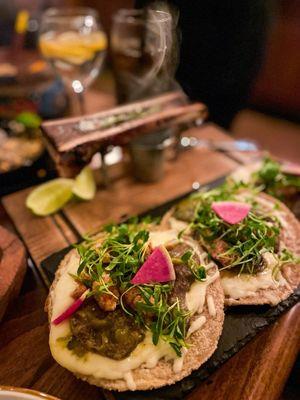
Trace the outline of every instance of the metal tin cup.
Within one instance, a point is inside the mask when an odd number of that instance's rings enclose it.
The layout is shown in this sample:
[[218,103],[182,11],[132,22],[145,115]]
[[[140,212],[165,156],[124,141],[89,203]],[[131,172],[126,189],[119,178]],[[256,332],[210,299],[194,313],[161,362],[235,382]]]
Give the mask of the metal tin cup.
[[164,177],[165,167],[165,150],[172,144],[172,140],[166,131],[162,132],[158,132],[134,140],[130,143],[129,148],[132,164],[132,172],[136,179],[140,181],[149,183],[159,181]]

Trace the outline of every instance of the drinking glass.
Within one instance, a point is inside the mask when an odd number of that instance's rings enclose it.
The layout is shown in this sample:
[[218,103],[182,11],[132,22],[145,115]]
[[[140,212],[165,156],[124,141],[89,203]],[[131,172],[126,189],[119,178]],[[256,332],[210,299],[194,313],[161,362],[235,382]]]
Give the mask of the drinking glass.
[[111,33],[111,44],[113,68],[116,81],[116,90],[119,103],[136,100],[164,92],[171,89],[174,82],[174,75],[177,64],[177,55],[174,38],[175,32],[171,14],[165,11],[153,10],[121,9],[114,15]]
[[80,113],[85,114],[85,105],[84,96],[85,90],[98,75],[103,64],[107,46],[107,39],[99,21],[98,15],[96,11],[90,8],[80,7],[75,7],[71,8],[49,8],[42,16],[39,37],[39,46],[44,58],[48,61],[55,71],[62,79],[71,95],[71,100],[76,99],[79,106]]

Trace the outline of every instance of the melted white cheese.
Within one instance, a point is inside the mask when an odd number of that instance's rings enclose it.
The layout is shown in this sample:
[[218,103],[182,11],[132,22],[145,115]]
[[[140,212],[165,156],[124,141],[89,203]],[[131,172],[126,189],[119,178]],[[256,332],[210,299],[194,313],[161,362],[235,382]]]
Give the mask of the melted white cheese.
[[207,272],[210,268],[211,268],[216,266],[214,262],[209,262],[209,263],[205,265],[205,268]]
[[157,364],[159,359],[158,358],[158,354],[154,353],[155,354],[151,354],[148,358],[145,364],[145,367],[149,369],[155,368]]
[[215,317],[216,315],[216,310],[213,297],[210,295],[208,295],[207,298],[207,303],[208,309],[210,316]]
[[[129,390],[135,390],[136,386],[131,371],[142,365],[147,368],[154,368],[160,359],[164,358],[170,360],[174,360],[173,369],[175,373],[181,372],[186,348],[182,350],[182,357],[177,357],[173,349],[165,342],[161,340],[155,347],[152,342],[152,336],[150,332],[146,333],[145,338],[127,358],[117,361],[89,351],[84,358],[80,358],[66,348],[58,339],[68,336],[70,333],[69,322],[66,321],[56,326],[51,324],[50,331],[50,337],[49,341],[51,352],[55,360],[62,366],[75,373],[94,376],[95,378],[114,379],[124,379],[127,384]],[[74,290],[76,286],[74,279],[69,274],[75,274],[79,265],[79,256],[75,251],[69,261],[67,270],[63,273],[58,282],[52,298],[53,310],[52,319],[54,319],[64,311],[73,301],[71,294]],[[188,309],[193,313],[201,313],[205,302],[206,288],[210,284],[220,275],[217,270],[214,274],[208,275],[206,281],[203,282],[197,281],[192,284],[190,290],[186,294],[186,301]],[[155,231],[150,233],[150,241],[153,247],[172,242],[177,240],[178,231],[172,229],[161,232]],[[208,269],[215,265],[211,262],[208,263],[207,253],[201,251],[195,242],[189,240],[189,243],[195,250],[199,256],[202,264]],[[188,336],[203,326],[206,321],[205,316],[201,316],[194,320],[188,330]]]
[[270,201],[262,197],[258,196],[256,198],[255,196],[255,201],[261,205],[261,206],[265,207],[266,210],[274,210],[274,207],[275,205],[273,201]]
[[219,277],[219,271],[217,271],[212,275],[208,275],[205,281],[196,281],[191,285],[190,289],[186,294],[186,305],[191,314],[192,315],[196,313],[200,314],[203,310],[204,305],[205,301],[206,291],[207,287]]
[[235,182],[240,182],[249,183],[251,179],[251,175],[262,167],[262,162],[260,161],[246,166],[241,167],[234,171],[230,176]]
[[[147,332],[144,341],[139,344],[129,357],[119,361],[108,358],[95,353],[89,352],[82,358],[80,358],[70,351],[58,339],[70,335],[69,321],[65,321],[56,326],[51,323],[49,343],[52,355],[59,364],[71,371],[75,373],[93,376],[96,378],[115,379],[125,379],[128,385],[133,385],[129,374],[124,378],[125,374],[137,368],[151,360],[151,367],[154,367],[161,358],[176,359],[176,355],[174,351],[166,342],[160,341],[157,346],[153,345],[151,333]],[[79,256],[74,252],[68,264],[67,270],[62,274],[52,295],[53,309],[52,319],[54,319],[64,311],[73,301],[71,294],[75,288],[76,283],[68,273],[76,273],[79,263]]]
[[273,268],[278,264],[278,260],[275,256],[275,255],[270,252],[263,249],[260,252],[264,261],[264,262],[268,268]]
[[186,348],[182,348],[181,352],[182,354],[182,356],[174,360],[173,367],[173,371],[174,373],[178,373],[182,370],[185,354],[186,354],[188,350]]
[[149,240],[154,248],[155,247],[166,244],[166,243],[178,241],[178,231],[174,229],[169,229],[171,230],[159,231],[155,231],[151,232],[150,231]]
[[[187,222],[181,221],[175,218],[171,217],[170,216],[168,223],[169,221],[170,228],[176,230],[178,232],[180,232],[184,230],[188,227],[189,224]],[[188,231],[185,231],[185,233],[188,233]]]
[[286,221],[285,216],[285,212],[277,209],[275,207],[275,203],[264,198],[260,197],[256,197],[255,200],[265,208],[266,210],[271,211],[272,211],[272,214],[276,217],[283,228],[288,229],[289,227],[288,223]]
[[279,286],[284,285],[288,285],[286,281],[283,277],[279,271],[277,275],[275,280],[272,274],[273,268],[268,267],[262,272],[255,275],[242,274],[238,275],[230,272],[225,271],[221,272],[221,281],[225,295],[234,299],[237,299],[256,295],[256,292],[261,289],[277,288]]
[[205,281],[204,282],[196,281],[191,286],[189,290],[186,294],[186,305],[191,314],[192,315],[196,313],[200,313],[202,312],[205,301],[206,289],[207,285]]
[[125,373],[124,373],[123,377],[126,383],[129,390],[136,390],[136,384],[133,377],[131,372],[130,371]]
[[206,317],[204,316],[200,316],[192,322],[189,328],[187,333],[187,337],[188,337],[193,333],[198,330],[204,325],[206,321]]
[[[207,287],[215,280],[219,277],[219,273],[217,270],[214,274],[208,275],[206,281],[195,281],[191,286],[189,290],[186,294],[186,305],[192,316],[193,315],[202,313],[205,302]],[[159,231],[150,233],[150,241],[154,247],[169,242],[176,240],[178,231],[173,229],[160,232]],[[193,240],[185,238],[184,242],[193,248],[194,251],[199,258],[201,264],[205,266],[207,271],[216,265],[212,262],[208,262],[208,254]],[[206,317],[202,316],[192,322],[187,333],[187,337],[203,326],[206,321]],[[181,370],[183,361],[183,355],[182,357],[175,359],[173,367],[174,372],[178,372]],[[208,305],[209,311],[212,316],[217,315],[212,296],[210,298]],[[146,366],[152,368],[153,363],[151,357],[146,364]]]

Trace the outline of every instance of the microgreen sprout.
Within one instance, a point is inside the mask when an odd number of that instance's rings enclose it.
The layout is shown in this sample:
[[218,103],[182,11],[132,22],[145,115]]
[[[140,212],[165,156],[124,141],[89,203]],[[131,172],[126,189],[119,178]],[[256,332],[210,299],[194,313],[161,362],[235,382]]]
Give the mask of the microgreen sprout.
[[284,199],[285,193],[285,188],[292,188],[299,191],[300,189],[300,177],[286,174],[282,171],[280,163],[268,157],[266,157],[263,162],[262,167],[258,171],[253,173],[251,177],[251,185],[259,187],[261,191],[265,191],[271,195],[280,199]]
[[[135,318],[137,322],[146,329],[150,330],[152,334],[152,341],[156,345],[160,339],[169,343],[177,355],[181,355],[181,348],[186,346],[185,339],[187,322],[189,314],[181,308],[178,300],[172,304],[169,304],[169,297],[174,284],[132,285],[130,281],[151,251],[147,226],[150,221],[144,220],[140,224],[136,219],[119,225],[112,224],[105,226],[104,233],[95,239],[87,237],[84,242],[75,246],[80,256],[80,264],[74,279],[81,281],[87,286],[92,288],[90,295],[97,295],[103,293],[111,294],[115,297],[109,286],[115,285],[120,289],[121,295],[119,299],[120,306],[125,313]],[[141,300],[136,302],[134,311],[128,308],[124,301],[125,295],[133,288],[137,289]],[[109,280],[103,278],[108,274]],[[97,285],[92,284],[97,281]]]

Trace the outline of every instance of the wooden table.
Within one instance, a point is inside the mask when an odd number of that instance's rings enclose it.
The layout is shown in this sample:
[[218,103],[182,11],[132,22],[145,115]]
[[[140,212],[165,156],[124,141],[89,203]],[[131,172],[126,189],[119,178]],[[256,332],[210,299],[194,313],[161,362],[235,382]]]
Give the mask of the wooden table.
[[[81,234],[111,220],[117,221],[121,218],[139,213],[191,190],[193,182],[206,183],[230,172],[247,159],[239,154],[224,155],[216,152],[193,149],[180,155],[177,161],[169,164],[163,181],[151,184],[140,184],[129,177],[123,176],[118,165],[113,169],[114,183],[106,190],[99,190],[94,201],[70,204],[54,216],[43,218],[34,217],[25,207],[25,199],[30,189],[9,195],[3,199],[4,206],[24,242],[33,261],[41,274],[40,262],[50,254],[63,248],[77,240]],[[0,328],[0,384],[29,387],[40,390],[67,400],[79,400],[114,399],[113,394],[98,389],[78,380],[70,373],[55,363],[50,354],[48,343],[48,330],[47,319],[43,309],[47,291],[34,275],[36,269],[30,269],[26,280],[33,285],[30,290],[22,294],[8,312]],[[272,400],[278,398],[295,360],[299,349],[300,323],[300,305],[298,304],[283,316],[273,325],[263,331],[189,395],[188,400],[202,399],[255,400],[263,399]],[[213,125],[206,125],[201,128],[193,129],[189,134],[204,138],[232,140],[221,129]]]

